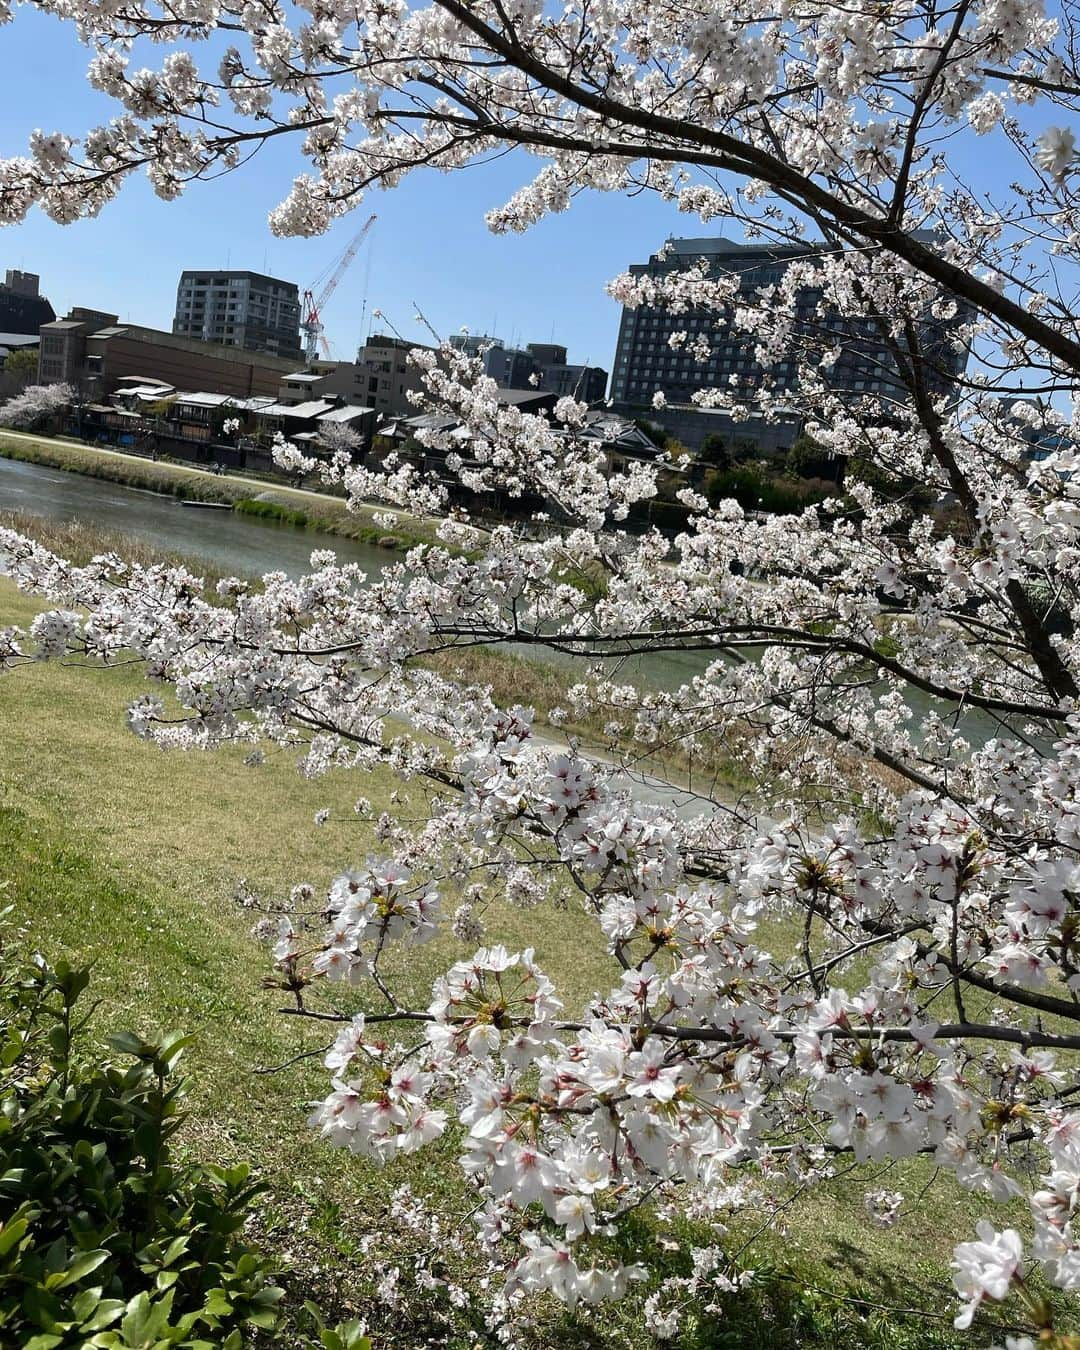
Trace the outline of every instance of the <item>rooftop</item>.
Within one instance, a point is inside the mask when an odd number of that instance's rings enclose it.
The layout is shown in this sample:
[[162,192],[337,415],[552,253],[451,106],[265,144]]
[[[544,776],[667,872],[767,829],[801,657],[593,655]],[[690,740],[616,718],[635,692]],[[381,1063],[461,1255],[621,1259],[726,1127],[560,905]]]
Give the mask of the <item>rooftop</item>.
[[180,284],[205,276],[208,284],[216,284],[221,278],[226,282],[234,280],[246,279],[284,287],[298,294],[297,283],[263,274],[246,270],[201,268],[203,269],[186,269],[181,273]]
[[184,404],[209,407],[238,406],[240,401],[231,396],[204,392],[189,393],[179,394],[177,402]]
[[[285,374],[295,368],[295,357],[277,357],[262,352],[250,351],[240,347],[215,344],[135,324],[111,324],[105,327],[94,329],[87,334],[88,340],[110,340],[125,337],[135,341],[202,356],[215,360],[256,366]],[[60,326],[69,327],[82,326],[78,321],[59,321],[42,327],[54,329]]]
[[374,409],[367,407],[355,405],[347,405],[333,410],[317,417],[320,422],[346,424],[361,417],[374,413]]
[[431,347],[421,343],[382,334],[368,336],[361,350],[372,347],[390,348],[397,350],[407,351],[417,348],[424,350],[436,350]]
[[174,387],[154,381],[149,381],[142,384],[131,385],[115,390],[116,394],[122,396],[132,396],[153,400],[171,396],[176,392]]
[[304,419],[314,418],[334,409],[334,403],[322,400],[315,400],[293,405],[287,405],[274,402],[258,410],[264,415],[273,416],[290,417]]

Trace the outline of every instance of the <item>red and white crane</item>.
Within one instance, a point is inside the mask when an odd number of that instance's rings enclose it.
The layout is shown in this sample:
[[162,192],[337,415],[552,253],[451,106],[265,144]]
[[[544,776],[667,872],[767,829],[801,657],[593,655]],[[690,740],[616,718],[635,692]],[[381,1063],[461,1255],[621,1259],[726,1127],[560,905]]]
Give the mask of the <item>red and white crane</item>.
[[301,328],[305,336],[305,357],[308,362],[316,360],[321,346],[326,359],[331,359],[331,352],[327,342],[321,316],[322,312],[356,255],[360,246],[378,216],[372,214],[335,263],[333,264],[319,294],[315,296],[313,288],[320,284],[322,277],[303,293]]

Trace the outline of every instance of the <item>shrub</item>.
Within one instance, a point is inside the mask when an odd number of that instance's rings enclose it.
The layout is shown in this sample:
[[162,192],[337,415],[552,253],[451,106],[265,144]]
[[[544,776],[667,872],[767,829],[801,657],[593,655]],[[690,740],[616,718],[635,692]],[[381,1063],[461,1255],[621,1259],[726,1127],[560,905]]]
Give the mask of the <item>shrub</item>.
[[731,462],[731,456],[727,438],[720,434],[714,432],[706,435],[703,440],[699,452],[698,459],[701,464],[711,466],[721,470],[729,469]]
[[126,1031],[108,1042],[119,1059],[95,1063],[77,1054],[88,1018],[77,1006],[89,983],[89,972],[61,962],[52,967],[39,957],[13,958],[10,930],[0,934],[0,1330],[0,1344],[43,1350],[59,1347],[241,1347],[245,1328],[274,1328],[282,1291],[270,1281],[271,1263],[239,1236],[252,1201],[264,1187],[251,1181],[247,1165],[226,1168],[181,1162],[174,1156],[173,1139],[183,1120],[184,1083],[173,1075],[188,1038],[173,1034],[152,1042]]
[[845,464],[843,459],[805,433],[800,433],[785,456],[785,469],[788,475],[795,479],[817,478],[842,482]]
[[726,498],[734,498],[746,510],[758,510],[773,514],[792,514],[800,512],[807,506],[824,498],[824,493],[790,481],[765,474],[757,465],[745,464],[727,470],[707,472],[704,479],[703,490],[710,503],[714,504]]
[[641,503],[635,503],[630,512],[631,520],[647,525],[655,526],[667,535],[673,537],[687,529],[689,517],[688,509],[678,502],[666,501],[660,498],[654,498]]

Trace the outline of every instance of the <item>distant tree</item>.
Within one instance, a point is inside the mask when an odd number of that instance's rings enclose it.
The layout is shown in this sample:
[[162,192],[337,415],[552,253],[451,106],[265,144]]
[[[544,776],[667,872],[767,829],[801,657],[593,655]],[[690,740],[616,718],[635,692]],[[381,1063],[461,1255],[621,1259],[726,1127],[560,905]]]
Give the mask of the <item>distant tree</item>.
[[669,438],[669,434],[665,428],[646,419],[638,417],[633,419],[636,427],[650,437],[654,443],[662,448],[666,448]]
[[758,443],[752,437],[742,436],[734,437],[731,448],[731,455],[734,463],[743,463],[760,458]]
[[347,453],[352,460],[364,452],[365,438],[351,426],[341,423],[328,423],[321,426],[317,433],[318,443],[320,447],[333,453]]
[[38,369],[38,353],[36,349],[21,348],[10,353],[4,361],[2,368],[5,386],[14,391],[20,392],[37,379]]
[[805,433],[800,433],[787,453],[785,467],[792,476],[798,478],[826,478],[841,481],[843,473],[843,459]]
[[710,433],[703,439],[698,458],[704,464],[722,470],[728,469],[731,464],[731,457],[728,439],[719,433]]
[[0,427],[30,430],[43,425],[74,401],[75,390],[68,384],[57,383],[53,384],[28,386],[23,392],[8,400],[0,409]]

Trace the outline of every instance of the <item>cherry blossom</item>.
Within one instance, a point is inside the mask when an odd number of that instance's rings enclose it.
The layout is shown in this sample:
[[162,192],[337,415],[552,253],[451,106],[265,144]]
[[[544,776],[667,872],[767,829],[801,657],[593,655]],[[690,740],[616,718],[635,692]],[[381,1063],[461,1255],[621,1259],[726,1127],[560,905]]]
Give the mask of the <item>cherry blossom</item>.
[[[845,473],[833,497],[792,516],[748,513],[666,456],[612,467],[573,398],[548,417],[505,406],[478,360],[452,345],[412,353],[431,420],[420,439],[435,476],[406,454],[364,461],[343,437],[316,459],[281,441],[277,462],[364,505],[444,517],[437,538],[370,576],[318,549],[305,576],[222,581],[212,595],[186,569],[99,557],[78,568],[12,531],[0,531],[0,567],[45,606],[27,629],[0,630],[0,667],[52,659],[143,664],[150,688],[128,711],[132,732],[169,750],[284,749],[308,776],[386,769],[400,784],[385,815],[356,804],[373,841],[365,858],[342,841],[324,894],[304,884],[265,917],[274,985],[288,1014],[335,1026],[312,1135],[375,1166],[440,1143],[454,1150],[472,1205],[459,1225],[484,1254],[488,1324],[509,1342],[519,1310],[546,1294],[579,1311],[634,1296],[650,1333],[675,1338],[692,1303],[736,1295],[745,1277],[719,1230],[740,1205],[778,1216],[788,1195],[854,1168],[874,1223],[901,1223],[912,1205],[904,1160],[924,1157],[980,1211],[975,1241],[957,1231],[954,1273],[966,1327],[983,1301],[1022,1296],[1032,1269],[1063,1292],[1080,1288],[1080,1122],[1071,1093],[1080,1045],[1080,517],[1075,150],[1080,25],[1073,3],[865,4],[646,6],[365,5],[316,11],[117,8],[41,1],[93,48],[88,75],[117,116],[82,135],[45,129],[0,166],[0,222],[20,221],[35,204],[59,222],[94,215],[143,169],[164,199],[234,167],[264,138],[291,135],[308,162],[269,221],[278,234],[317,235],[372,189],[524,147],[536,172],[486,218],[495,233],[522,230],[590,190],[656,197],[710,228],[800,250],[778,275],[754,287],[702,260],[611,280],[608,294],[632,316],[677,315],[670,355],[709,366],[720,329],[745,335],[756,374],[716,377],[692,401],[739,420],[793,417]],[[602,726],[604,754],[538,732],[534,712],[428,666],[479,646],[560,662],[554,727]],[[536,948],[506,943],[506,906],[576,910],[608,975],[577,1007]],[[654,1281],[626,1245],[643,1215],[661,1239],[673,1215],[700,1226],[684,1273]],[[403,959],[440,936],[447,967],[420,996],[400,978]],[[686,773],[661,791],[647,772],[649,752],[676,747]],[[640,521],[660,493],[686,511],[673,538]],[[1031,1215],[1027,1247],[988,1216],[1019,1200]],[[633,669],[676,654],[678,674],[653,682]],[[833,379],[854,358],[871,372],[858,390]],[[398,1261],[380,1273],[388,1302],[404,1297]],[[648,397],[658,413],[678,401],[659,373]],[[1045,1342],[1054,1330],[1030,1300],[1024,1314]],[[436,1232],[404,1196],[401,1224]],[[343,824],[329,816],[320,827],[329,852]]]

